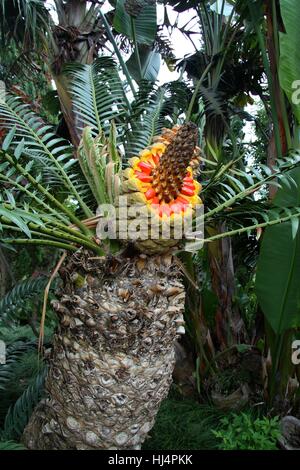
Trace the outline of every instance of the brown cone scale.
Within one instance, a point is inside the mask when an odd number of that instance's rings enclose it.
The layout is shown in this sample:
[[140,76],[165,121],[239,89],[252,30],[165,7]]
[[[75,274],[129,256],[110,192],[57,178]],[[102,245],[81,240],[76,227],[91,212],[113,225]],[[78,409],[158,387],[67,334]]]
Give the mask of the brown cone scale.
[[153,185],[160,200],[167,203],[176,198],[179,194],[183,184],[183,180],[186,175],[186,170],[194,156],[198,141],[198,129],[196,125],[190,122],[180,127],[173,137],[168,145],[166,150],[161,157],[158,165],[153,174]]

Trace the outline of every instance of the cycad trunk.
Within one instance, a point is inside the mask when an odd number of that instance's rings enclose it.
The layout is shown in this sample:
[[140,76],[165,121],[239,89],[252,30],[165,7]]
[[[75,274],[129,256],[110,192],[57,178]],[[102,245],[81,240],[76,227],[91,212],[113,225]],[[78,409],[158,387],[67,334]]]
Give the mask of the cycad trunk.
[[23,441],[29,449],[139,449],[153,425],[162,399],[166,397],[171,383],[174,364],[174,344],[179,327],[183,324],[184,290],[177,269],[170,256],[151,257],[113,258],[109,261],[93,260],[81,252],[72,256],[61,272],[64,283],[64,293],[55,306],[60,320],[59,328],[54,340],[46,386],[48,397],[37,406],[24,433]]

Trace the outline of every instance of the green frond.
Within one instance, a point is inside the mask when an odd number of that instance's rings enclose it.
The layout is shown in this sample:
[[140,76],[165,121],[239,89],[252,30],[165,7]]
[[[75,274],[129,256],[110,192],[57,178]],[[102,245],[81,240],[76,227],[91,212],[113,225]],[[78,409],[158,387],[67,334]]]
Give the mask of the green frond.
[[163,109],[163,113],[166,117],[170,117],[173,124],[178,123],[181,115],[185,113],[188,108],[190,101],[192,97],[192,92],[188,86],[188,85],[181,81],[173,81],[164,85],[165,93],[165,97]]
[[135,94],[135,99],[132,104],[132,110],[130,123],[130,127],[125,136],[125,152],[127,158],[138,154],[144,148],[151,144],[154,137],[160,134],[163,127],[171,127],[180,121],[180,116],[183,115],[188,105],[191,95],[189,88],[184,83],[178,82],[172,82],[162,86],[145,80],[140,82],[139,91]]
[[13,406],[10,407],[6,416],[4,424],[3,435],[6,440],[13,440],[19,438],[22,434],[36,405],[44,397],[44,383],[47,371],[47,367],[44,367],[36,378],[34,382],[30,384]]
[[124,85],[120,77],[116,63],[111,57],[100,57],[91,65],[74,65],[66,67],[66,72],[71,78],[72,83],[70,92],[71,92],[74,109],[78,118],[77,125],[81,134],[84,127],[88,126],[93,129],[94,135],[98,135],[103,130],[108,136],[110,127],[110,122],[114,121],[120,130],[124,127],[130,106]]
[[142,82],[140,89],[133,104],[132,109],[133,110],[131,119],[130,128],[127,132],[125,138],[125,150],[126,158],[136,155],[143,149],[150,145],[154,137],[160,133],[163,127],[167,125],[164,112],[165,98],[166,91],[163,86],[160,90],[157,86],[148,82]]
[[[69,220],[63,212],[48,204],[45,194],[37,189],[37,186],[33,184],[24,177],[24,173],[17,170],[13,160],[1,162],[0,165],[0,179],[3,190],[0,189],[0,198],[4,203],[8,203],[14,206],[18,203],[18,205],[27,205],[31,206],[33,210],[45,212],[45,214],[49,214],[49,217],[53,216],[58,220],[64,223],[68,223]],[[0,153],[0,159],[4,157],[4,155]],[[14,189],[14,193],[10,190],[8,189]],[[28,165],[26,165],[26,166],[28,170]]]
[[224,98],[221,93],[216,91],[217,90],[207,88],[203,86],[201,86],[199,91],[200,95],[203,99],[205,107],[205,110],[208,116],[219,116],[225,119],[226,113],[224,102]]
[[35,340],[35,336],[33,332],[32,327],[28,325],[20,325],[18,321],[16,324],[13,322],[9,322],[7,325],[1,318],[0,323],[1,335],[1,339],[5,342],[7,346],[12,344],[18,341],[30,341]]
[[[25,166],[21,165],[18,160],[7,152],[0,151],[0,170],[0,179],[13,183],[13,178],[11,178],[11,168],[15,169],[17,174],[27,183],[17,182],[17,188],[28,196],[30,200],[26,204],[21,201],[15,201],[10,192],[6,191],[2,192],[2,205],[0,200],[1,209],[12,212],[3,215],[10,216],[2,222],[8,221],[13,227],[4,226],[4,222],[2,227],[14,230],[23,230],[27,236],[37,235],[43,238],[47,235],[50,241],[49,246],[56,246],[65,249],[67,244],[65,242],[76,242],[92,249],[98,250],[96,244],[92,242],[92,234],[79,217],[74,214],[78,208],[79,202],[70,194],[67,200],[62,203],[49,190],[41,184],[39,174],[35,179],[32,173],[32,162],[28,162]],[[32,187],[48,201],[46,202],[32,191]],[[29,244],[33,244],[37,241],[33,238],[24,241]],[[77,232],[70,226],[71,222],[81,230]],[[69,244],[69,249],[73,250],[75,248]],[[48,223],[46,228],[41,221]],[[16,216],[16,211],[17,203],[19,207],[17,210],[18,214]],[[40,240],[41,244],[46,244],[44,240]],[[89,210],[89,217],[93,213]],[[61,212],[67,219],[61,216]],[[35,220],[29,220],[35,216]],[[20,239],[18,243],[24,243]],[[12,244],[12,241],[5,241]],[[13,218],[15,214],[17,219]],[[9,165],[5,165],[8,161]],[[30,229],[29,234],[27,229]]]
[[268,184],[281,186],[281,182],[287,184],[294,184],[289,175],[290,171],[300,166],[300,156],[296,152],[286,158],[278,159],[272,170],[263,164],[244,170],[235,167],[239,161],[233,160],[226,164],[219,164],[217,168],[213,170],[213,174],[204,185],[203,196],[206,212],[196,218],[195,224],[205,221],[205,228],[226,222],[226,230],[212,236],[204,237],[203,232],[193,235],[194,239],[207,243],[226,237],[237,235],[277,224],[300,219],[300,207],[275,207],[270,204],[266,197],[255,198],[253,194],[259,194]]
[[32,351],[36,349],[36,341],[17,341],[7,346],[6,351],[6,360],[5,364],[0,364],[0,392],[5,391],[7,383],[11,382],[15,377],[16,372],[15,367],[16,369],[16,364],[20,359],[23,355],[29,351]]
[[117,132],[117,144],[125,147],[126,158],[134,155],[151,143],[154,136],[158,135],[163,127],[171,126],[185,110],[191,93],[184,83],[177,83],[167,84],[163,88],[146,80],[139,82],[139,89],[130,102],[126,88],[120,77],[117,67],[113,59],[109,57],[101,57],[91,65],[79,66],[68,66],[66,70],[72,81],[71,92],[76,113],[79,117],[78,125],[82,134],[84,127],[92,127],[94,137],[104,131],[105,135],[109,136],[110,122],[114,121]]
[[26,49],[34,49],[37,45],[38,41],[42,36],[46,29],[46,25],[49,23],[50,17],[48,9],[46,8],[44,0],[1,0],[0,5],[1,16],[0,29],[3,45],[6,46],[6,40],[10,40],[13,38],[16,42],[21,44]]
[[14,200],[11,200],[11,203],[6,203],[6,201],[2,201],[0,196],[0,203],[2,203],[0,206],[0,232],[1,230],[1,224],[13,224],[30,238],[31,238],[31,232],[28,226],[31,221],[38,227],[44,227],[44,224],[40,217],[35,213],[27,206],[25,204],[24,208],[17,208]]
[[93,138],[91,127],[84,127],[83,134],[78,150],[78,157],[82,170],[98,204],[105,204],[109,202],[113,203],[116,195],[113,189],[119,178],[119,172],[121,165],[120,157],[116,145],[116,133],[114,124],[112,124],[110,130],[110,135],[106,138],[102,131],[96,138]]
[[[272,170],[264,164],[257,164],[246,169],[239,168],[240,164],[240,159],[236,160],[232,160],[226,163],[220,163],[211,171],[208,180],[203,182],[203,196],[207,210],[206,217],[207,221],[213,216],[222,214],[226,218],[229,213],[227,208],[231,209],[242,202],[247,201],[247,204],[254,201],[254,193],[262,198],[264,189],[269,185],[280,185],[281,178],[289,179],[288,173],[300,164],[300,156],[296,153],[283,159],[278,159]],[[258,210],[259,206],[256,201],[254,209]]]
[[6,441],[0,441],[0,451],[4,451],[6,450],[10,451],[15,450],[26,450],[25,447],[18,443],[10,440]]
[[55,180],[56,186],[59,185],[63,188],[63,192],[73,196],[88,218],[93,215],[82,199],[76,187],[76,181],[72,173],[72,167],[77,164],[73,156],[74,150],[68,142],[61,138],[56,136],[51,126],[45,124],[42,119],[33,112],[28,105],[23,103],[19,97],[13,96],[7,96],[6,101],[0,104],[1,127],[10,132],[8,132],[2,146],[4,151],[10,149],[14,151],[14,156],[17,161],[24,161],[29,165],[28,169],[39,178],[40,182],[45,185],[49,185],[49,177]]
[[48,281],[48,277],[39,277],[35,278],[31,278],[19,283],[12,288],[0,301],[0,316],[8,319],[12,319],[15,311],[21,307],[27,300],[32,299],[30,300],[40,299]]
[[[281,224],[292,221],[297,221],[297,228],[299,224],[300,214],[300,207],[294,207],[293,211],[285,209],[284,211],[272,208],[268,213],[260,214],[264,221],[260,222],[257,218],[252,218],[252,225],[240,224],[240,226],[228,231],[223,232],[211,237],[209,237],[204,240],[206,243],[218,240],[222,238],[229,237],[236,235],[241,235],[242,233],[249,232],[259,229],[269,227],[275,225]],[[293,224],[291,224],[291,229],[293,232]]]

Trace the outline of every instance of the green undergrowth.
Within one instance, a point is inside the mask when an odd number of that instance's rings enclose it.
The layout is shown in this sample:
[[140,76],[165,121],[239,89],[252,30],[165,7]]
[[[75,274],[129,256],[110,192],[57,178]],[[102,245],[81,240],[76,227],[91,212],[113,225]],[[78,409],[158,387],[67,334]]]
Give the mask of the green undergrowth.
[[193,400],[183,399],[175,396],[172,392],[167,400],[163,402],[157,416],[155,425],[150,432],[150,436],[145,442],[143,446],[143,450],[195,450],[200,449],[204,450],[213,449],[217,449],[219,442],[212,432],[212,429],[218,429],[220,421],[224,414],[209,405],[199,403]]
[[276,450],[279,436],[279,421],[278,417],[270,418],[264,417],[261,411],[246,408],[243,413],[223,412],[208,404],[200,404],[193,400],[183,398],[172,390],[169,397],[163,402],[157,416],[155,424],[143,446],[143,450],[236,450],[240,449],[255,450]]
[[279,417],[277,416],[271,418],[267,417],[257,417],[251,411],[240,413],[233,413],[221,419],[221,430],[213,430],[213,434],[219,439],[219,443],[218,448],[222,450],[277,450],[277,443],[280,436],[280,426]]

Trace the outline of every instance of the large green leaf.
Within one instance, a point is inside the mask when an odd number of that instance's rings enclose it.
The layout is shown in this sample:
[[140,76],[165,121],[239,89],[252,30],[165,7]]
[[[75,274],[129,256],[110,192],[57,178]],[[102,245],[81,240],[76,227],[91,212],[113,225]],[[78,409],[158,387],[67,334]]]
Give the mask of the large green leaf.
[[133,40],[134,38],[132,24],[133,21],[135,25],[136,35],[136,39],[139,44],[144,44],[151,45],[154,41],[156,34],[157,28],[156,9],[156,5],[145,5],[141,12],[136,18],[132,18],[126,11],[124,7],[125,0],[118,0],[115,13],[113,25],[116,30],[120,33],[125,35]]
[[156,81],[159,71],[161,62],[159,53],[144,45],[138,46],[141,63],[141,74],[140,74],[135,50],[127,62],[127,66],[130,73],[134,79],[139,83],[142,79],[152,81]]
[[300,10],[300,4],[299,0],[280,0],[281,13],[285,29],[285,33],[280,33],[280,62],[279,73],[281,85],[292,105],[296,118],[300,124],[300,102],[297,103],[297,94],[299,98],[297,87],[299,91],[300,69],[300,50],[298,42],[299,38]]
[[[297,224],[298,218],[294,221],[283,223],[266,229],[263,240],[258,265],[256,281],[256,289],[259,302],[265,316],[275,333],[279,334],[289,329],[300,326],[300,231]],[[279,207],[291,207],[299,206],[300,202],[300,169],[295,169],[290,174],[294,181],[293,185],[288,181],[282,182],[282,187],[278,192],[274,200],[274,204]]]

